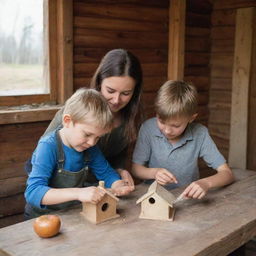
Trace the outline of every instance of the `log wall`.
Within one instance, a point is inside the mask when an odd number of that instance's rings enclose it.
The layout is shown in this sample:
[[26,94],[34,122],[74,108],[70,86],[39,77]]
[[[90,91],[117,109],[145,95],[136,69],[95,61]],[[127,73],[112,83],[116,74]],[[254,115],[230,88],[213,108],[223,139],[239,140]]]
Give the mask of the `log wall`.
[[88,84],[100,61],[107,51],[116,48],[124,48],[129,50],[137,56],[140,60],[142,65],[144,81],[143,100],[146,104],[146,112],[149,116],[153,116],[153,109],[152,105],[155,94],[160,85],[166,80],[167,76],[168,27],[168,12],[169,0],[155,1],[120,1],[117,6],[116,1],[106,1],[102,0],[94,1],[84,1],[74,0],[74,85],[75,89],[88,85]]
[[241,8],[256,6],[256,0],[251,0],[247,1],[231,0],[224,1],[216,0],[213,3],[211,39],[211,72],[210,76],[211,82],[209,106],[210,111],[208,124],[210,132],[219,149],[228,160],[230,128],[232,78],[234,53],[236,9]]
[[48,122],[39,122],[35,123],[28,123],[0,125],[0,201],[0,228],[23,220],[23,214],[25,201],[23,195],[27,176],[24,170],[24,163],[31,155],[36,146],[38,140],[45,130],[48,125]]

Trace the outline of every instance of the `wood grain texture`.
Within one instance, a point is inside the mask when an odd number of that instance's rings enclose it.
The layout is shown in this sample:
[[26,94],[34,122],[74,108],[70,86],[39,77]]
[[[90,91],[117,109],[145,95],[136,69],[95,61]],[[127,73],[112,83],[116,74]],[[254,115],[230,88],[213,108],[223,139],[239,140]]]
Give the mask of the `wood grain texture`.
[[233,71],[232,82],[232,95],[231,118],[230,143],[229,162],[231,166],[241,168],[246,168],[247,162],[248,115],[250,76],[251,72],[251,63],[253,35],[254,8],[245,8],[237,10],[236,23],[236,28],[235,47]]
[[[50,239],[41,239],[34,233],[31,220],[0,229],[0,240],[1,248],[13,256],[30,255],[36,251],[38,256],[45,255],[51,256],[82,255],[86,252],[92,255],[152,255],[162,256],[171,254],[180,256],[195,255],[205,256],[209,255],[213,256],[226,255],[252,238],[256,233],[256,200],[255,196],[256,190],[256,172],[240,170],[234,170],[237,181],[233,184],[224,188],[210,191],[206,198],[202,200],[190,200],[177,204],[175,218],[173,222],[146,220],[139,219],[140,206],[135,204],[136,200],[145,193],[148,187],[144,185],[139,185],[136,191],[122,199],[118,206],[118,211],[121,217],[96,226],[88,222],[80,215],[81,207],[67,211],[59,213],[62,223],[60,234]],[[171,192],[177,197],[182,189],[176,189]]]

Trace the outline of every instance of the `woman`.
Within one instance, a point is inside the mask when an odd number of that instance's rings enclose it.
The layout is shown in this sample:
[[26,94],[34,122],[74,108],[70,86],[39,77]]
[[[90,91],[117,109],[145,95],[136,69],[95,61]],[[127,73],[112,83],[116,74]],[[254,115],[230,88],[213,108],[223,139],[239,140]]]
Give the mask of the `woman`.
[[[134,186],[133,180],[129,172],[125,168],[125,162],[127,154],[128,145],[133,142],[136,138],[138,128],[142,120],[142,115],[140,105],[140,101],[142,89],[142,70],[139,60],[129,51],[122,49],[115,49],[108,52],[101,61],[90,83],[90,87],[100,91],[103,96],[107,101],[110,108],[114,116],[114,128],[111,133],[106,135],[99,140],[98,144],[104,155],[111,165],[111,166],[117,170],[124,181],[130,186]],[[56,114],[46,131],[45,134],[61,125],[62,121],[62,115],[63,109],[60,109]]]

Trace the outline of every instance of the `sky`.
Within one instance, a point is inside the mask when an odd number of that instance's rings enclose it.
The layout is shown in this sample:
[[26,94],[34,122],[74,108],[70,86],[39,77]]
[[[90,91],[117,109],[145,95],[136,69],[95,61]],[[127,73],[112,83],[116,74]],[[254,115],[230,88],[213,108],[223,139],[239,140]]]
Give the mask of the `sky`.
[[36,35],[42,31],[43,23],[43,0],[0,0],[0,31],[6,35],[6,36],[11,35],[15,36],[16,40],[20,39],[23,27],[24,27],[25,21],[29,19],[29,23],[34,23],[33,31]]

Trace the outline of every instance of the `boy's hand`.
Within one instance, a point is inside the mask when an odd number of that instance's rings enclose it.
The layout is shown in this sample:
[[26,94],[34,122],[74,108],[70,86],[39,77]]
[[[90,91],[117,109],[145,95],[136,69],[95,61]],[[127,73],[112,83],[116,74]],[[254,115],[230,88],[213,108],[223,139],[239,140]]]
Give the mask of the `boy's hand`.
[[164,168],[154,168],[156,169],[155,176],[155,180],[161,185],[165,185],[171,183],[178,183],[177,179],[176,178],[171,172]]
[[111,190],[114,195],[119,196],[127,195],[128,194],[134,190],[134,186],[130,186],[126,184],[123,180],[118,180],[114,182],[113,183],[111,187]]
[[134,181],[131,175],[127,170],[121,169],[117,169],[118,172],[125,184],[129,186],[133,187],[133,191],[134,189]]
[[200,199],[204,197],[209,189],[209,186],[207,182],[203,180],[198,180],[192,183],[185,189],[183,193],[182,193],[184,197],[192,198],[196,199]]
[[89,202],[95,204],[96,204],[101,201],[101,200],[104,196],[106,192],[102,189],[97,187],[92,186],[90,187],[80,188],[79,191],[78,196],[78,200],[82,202]]

